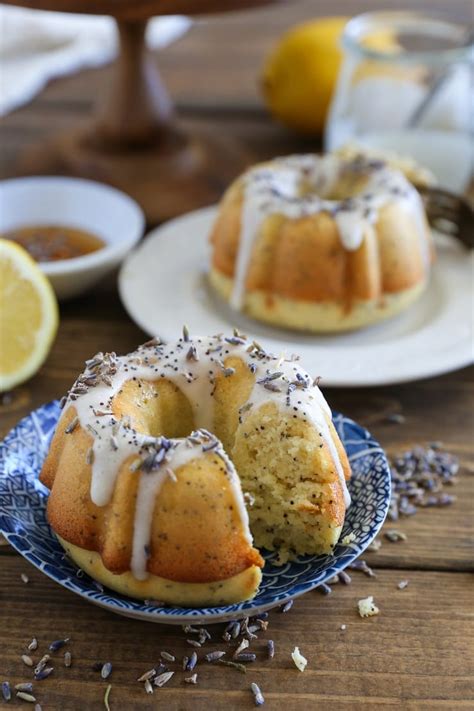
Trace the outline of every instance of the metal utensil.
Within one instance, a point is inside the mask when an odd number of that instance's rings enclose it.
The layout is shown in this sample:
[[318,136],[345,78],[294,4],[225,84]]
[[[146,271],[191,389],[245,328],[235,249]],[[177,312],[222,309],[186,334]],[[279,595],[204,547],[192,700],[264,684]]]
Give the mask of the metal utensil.
[[440,188],[428,186],[416,186],[423,200],[428,220],[432,227],[442,233],[457,239],[470,249],[474,249],[474,209],[467,198]]

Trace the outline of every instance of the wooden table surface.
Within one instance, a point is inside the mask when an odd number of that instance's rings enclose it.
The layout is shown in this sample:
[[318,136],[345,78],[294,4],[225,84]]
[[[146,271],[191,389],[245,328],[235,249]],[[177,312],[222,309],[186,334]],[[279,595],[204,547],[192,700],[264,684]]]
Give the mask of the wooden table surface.
[[[374,579],[354,571],[351,585],[336,585],[327,597],[316,591],[297,600],[288,614],[270,613],[270,627],[253,643],[258,659],[244,675],[230,668],[199,664],[197,687],[183,683],[183,673],[178,670],[168,685],[148,697],[135,679],[158,661],[160,650],[172,651],[179,659],[190,650],[180,628],[142,623],[115,616],[90,605],[53,583],[5,545],[0,547],[0,679],[14,684],[31,679],[31,671],[19,659],[31,637],[39,639],[36,660],[52,639],[71,637],[72,668],[64,668],[59,654],[52,677],[35,684],[35,693],[44,710],[101,709],[106,685],[111,682],[110,709],[166,708],[172,710],[253,708],[250,682],[259,683],[269,709],[474,708],[472,677],[474,653],[472,565],[473,503],[473,369],[465,369],[433,379],[390,387],[324,390],[331,404],[370,429],[390,453],[438,439],[465,465],[454,490],[458,500],[450,507],[425,509],[395,525],[408,536],[405,542],[390,543],[381,536],[382,549],[364,556],[377,573]],[[356,12],[378,4],[342,1],[335,3],[304,2],[201,22],[180,41],[160,54],[159,61],[186,128],[220,133],[254,159],[318,147],[316,142],[298,138],[270,121],[262,108],[255,85],[256,70],[269,46],[287,25],[326,12]],[[94,293],[62,305],[60,330],[51,354],[39,374],[2,402],[0,410],[2,436],[23,416],[43,402],[62,395],[80,371],[84,360],[98,350],[130,351],[146,338],[122,310],[113,278]],[[52,83],[33,103],[4,118],[0,130],[2,175],[8,175],[20,150],[86,116],[110,69],[105,67]],[[373,594],[381,615],[365,620],[357,615],[357,600]],[[308,669],[302,674],[295,668],[289,655],[296,645],[308,659]],[[113,673],[106,683],[91,667],[96,661],[113,663]],[[469,18],[470,3],[456,0],[449,9],[460,18]],[[207,649],[223,649],[221,626],[215,627]],[[265,660],[265,640],[272,638],[277,651],[272,661]],[[403,424],[388,424],[382,417],[395,411],[405,416]],[[439,0],[423,4],[443,8],[446,4]],[[402,580],[410,581],[403,591],[396,586]],[[18,699],[0,707],[19,707]],[[385,7],[396,7],[398,2],[384,2]],[[27,574],[29,583],[22,582],[21,573]],[[197,70],[202,82],[192,80]],[[216,197],[224,186],[216,184]]]

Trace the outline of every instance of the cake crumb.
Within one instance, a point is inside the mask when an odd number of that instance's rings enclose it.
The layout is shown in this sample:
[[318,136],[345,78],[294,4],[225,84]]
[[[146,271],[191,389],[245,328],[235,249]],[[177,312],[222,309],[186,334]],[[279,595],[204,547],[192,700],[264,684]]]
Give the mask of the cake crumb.
[[340,627],[341,632],[342,631],[345,631],[347,628],[348,627],[344,624],[343,623]]
[[373,595],[366,598],[358,601],[358,607],[359,615],[363,618],[373,616],[379,614],[379,610],[374,603]]
[[382,542],[378,539],[374,539],[371,543],[366,549],[373,552],[377,552],[382,546]]
[[294,651],[290,654],[296,667],[302,672],[304,671],[307,665],[307,660],[300,652],[299,648],[295,647]]
[[399,590],[403,590],[404,589],[408,586],[409,582],[408,580],[403,580],[398,583],[397,587]]
[[356,534],[353,532],[351,532],[344,537],[341,542],[344,545],[348,545],[356,540]]

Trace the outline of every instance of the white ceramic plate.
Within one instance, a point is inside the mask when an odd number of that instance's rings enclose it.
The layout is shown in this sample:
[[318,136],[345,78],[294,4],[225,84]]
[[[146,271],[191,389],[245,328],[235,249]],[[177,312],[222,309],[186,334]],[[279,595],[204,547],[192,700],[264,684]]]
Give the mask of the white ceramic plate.
[[454,240],[436,236],[438,255],[429,287],[419,301],[403,314],[389,321],[354,333],[324,336],[295,332],[264,325],[230,309],[208,286],[206,274],[209,253],[208,235],[216,213],[214,206],[187,214],[152,231],[136,251],[132,253],[122,267],[119,279],[120,294],[124,305],[135,322],[151,335],[158,335],[165,340],[175,340],[185,322],[194,334],[211,334],[229,331],[233,326],[265,344],[265,348],[273,352],[298,352],[306,369],[314,376],[321,375],[323,385],[342,386],[380,385],[407,381],[433,376],[465,366],[474,360],[473,333],[473,255]]

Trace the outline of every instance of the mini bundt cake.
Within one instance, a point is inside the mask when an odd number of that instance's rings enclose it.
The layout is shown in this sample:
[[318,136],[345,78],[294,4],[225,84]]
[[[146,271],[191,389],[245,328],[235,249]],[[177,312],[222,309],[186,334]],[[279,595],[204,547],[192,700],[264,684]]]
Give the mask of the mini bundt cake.
[[264,559],[252,544],[251,528],[257,546],[279,551],[281,561],[302,554],[329,553],[338,539],[350,500],[345,480],[351,475],[347,457],[331,421],[331,413],[319,389],[294,358],[276,357],[239,334],[190,339],[186,328],[181,339],[165,346],[156,338],[126,356],[100,353],[90,360],[69,392],[40,477],[50,491],[47,510],[49,523],[71,558],[94,579],[126,595],[186,606],[227,604],[251,598],[258,591]]
[[223,197],[210,238],[212,247],[210,282],[217,292],[234,307],[259,320],[293,329],[323,332],[357,329],[397,314],[418,298],[426,286],[433,254],[430,233],[421,199],[417,191],[402,173],[384,162],[359,155],[346,159],[337,154],[322,155],[291,156],[255,166],[234,182]]

